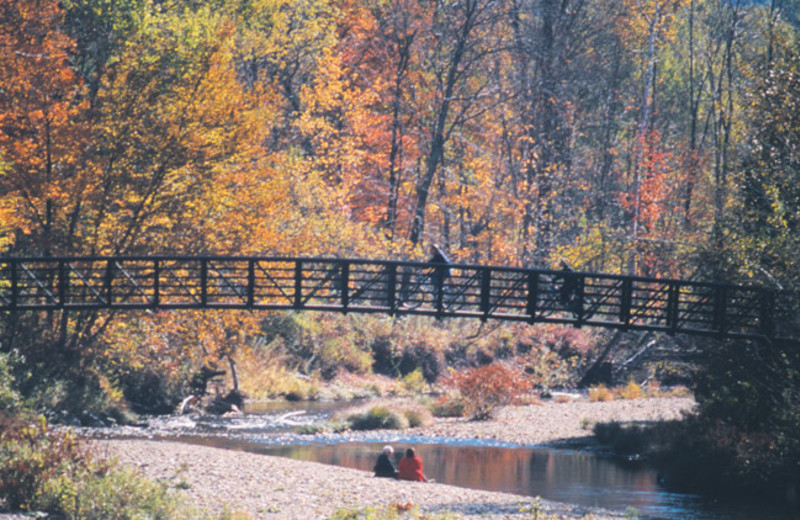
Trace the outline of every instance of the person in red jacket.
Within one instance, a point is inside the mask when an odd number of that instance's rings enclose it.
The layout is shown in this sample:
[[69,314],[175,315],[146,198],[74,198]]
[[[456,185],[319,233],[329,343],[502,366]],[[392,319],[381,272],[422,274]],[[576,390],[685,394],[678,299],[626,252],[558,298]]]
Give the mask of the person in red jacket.
[[427,482],[428,480],[423,472],[423,465],[421,459],[415,455],[415,452],[413,448],[408,448],[406,451],[406,455],[398,462],[398,478],[406,480]]

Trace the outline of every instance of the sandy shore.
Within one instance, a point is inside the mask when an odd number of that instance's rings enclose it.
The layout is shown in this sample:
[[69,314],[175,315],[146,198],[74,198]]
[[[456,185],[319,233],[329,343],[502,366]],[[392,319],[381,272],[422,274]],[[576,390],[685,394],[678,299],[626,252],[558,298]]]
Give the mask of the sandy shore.
[[[435,483],[414,483],[375,478],[363,471],[250,453],[169,442],[141,440],[104,440],[95,442],[101,451],[139,469],[151,478],[172,480],[191,503],[217,512],[223,510],[248,512],[253,519],[325,519],[340,508],[370,507],[388,507],[394,504],[412,504],[429,513],[452,512],[451,518],[477,518],[493,520],[531,518],[531,514],[520,512],[534,503],[531,498],[502,493],[473,490]],[[434,425],[406,432],[423,435],[493,439],[525,444],[559,443],[589,435],[592,423],[611,421],[652,421],[678,418],[695,405],[690,398],[653,398],[594,403],[584,400],[505,408],[494,419],[486,422],[472,422],[461,419],[437,419]],[[592,511],[573,505],[541,501],[539,510],[566,519],[598,519],[625,518],[624,512]]]

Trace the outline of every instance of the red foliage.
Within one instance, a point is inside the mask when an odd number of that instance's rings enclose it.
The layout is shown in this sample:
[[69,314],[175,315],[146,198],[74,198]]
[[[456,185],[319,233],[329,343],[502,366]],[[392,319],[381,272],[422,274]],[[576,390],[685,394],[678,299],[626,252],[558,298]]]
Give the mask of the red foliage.
[[497,408],[511,404],[532,390],[532,382],[526,378],[523,369],[503,363],[496,362],[485,366],[469,368],[461,372],[452,372],[449,377],[445,380],[445,384],[455,387],[463,397],[469,414],[475,420],[487,420]]

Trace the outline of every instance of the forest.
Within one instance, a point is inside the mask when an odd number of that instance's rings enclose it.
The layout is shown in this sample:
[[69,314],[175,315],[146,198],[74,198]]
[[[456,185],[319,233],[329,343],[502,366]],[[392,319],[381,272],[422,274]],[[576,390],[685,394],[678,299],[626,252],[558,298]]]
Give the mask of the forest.
[[[21,256],[192,254],[284,255],[423,260],[435,243],[457,262],[528,267],[556,267],[563,261],[577,270],[753,284],[790,292],[800,288],[800,2],[785,0],[0,0],[0,257]],[[171,411],[200,366],[239,366],[246,379],[259,379],[250,395],[312,394],[310,380],[376,372],[399,377],[421,368],[428,383],[458,363],[478,365],[521,353],[546,384],[575,383],[583,370],[614,349],[661,345],[693,354],[689,374],[661,363],[649,377],[690,381],[704,417],[691,426],[700,446],[728,437],[725,463],[753,456],[755,438],[760,463],[741,471],[757,481],[797,474],[800,467],[800,348],[788,345],[612,334],[558,327],[496,326],[366,317],[213,312],[145,313],[52,311],[0,315],[0,410],[26,406],[57,416],[91,410]]]

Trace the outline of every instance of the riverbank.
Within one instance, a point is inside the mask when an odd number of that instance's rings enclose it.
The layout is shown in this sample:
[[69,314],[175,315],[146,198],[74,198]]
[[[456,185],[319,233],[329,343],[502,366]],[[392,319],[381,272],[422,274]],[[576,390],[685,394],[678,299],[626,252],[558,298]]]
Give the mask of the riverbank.
[[[225,510],[247,512],[253,520],[267,519],[326,518],[341,508],[389,507],[393,504],[412,504],[429,513],[452,512],[451,518],[502,520],[517,520],[531,517],[520,512],[535,505],[543,513],[559,519],[586,519],[599,520],[625,518],[625,513],[586,509],[578,506],[543,501],[535,502],[528,497],[460,488],[436,483],[426,484],[378,479],[363,471],[269,456],[170,442],[131,439],[93,441],[100,451],[140,470],[150,478],[167,480],[194,505],[218,512]],[[595,422],[624,421],[652,421],[676,419],[695,405],[691,398],[652,398],[591,403],[584,399],[505,408],[492,421],[474,422],[463,419],[438,419],[430,426],[404,432],[418,435],[489,439],[523,444],[556,445],[584,440],[588,437]]]

